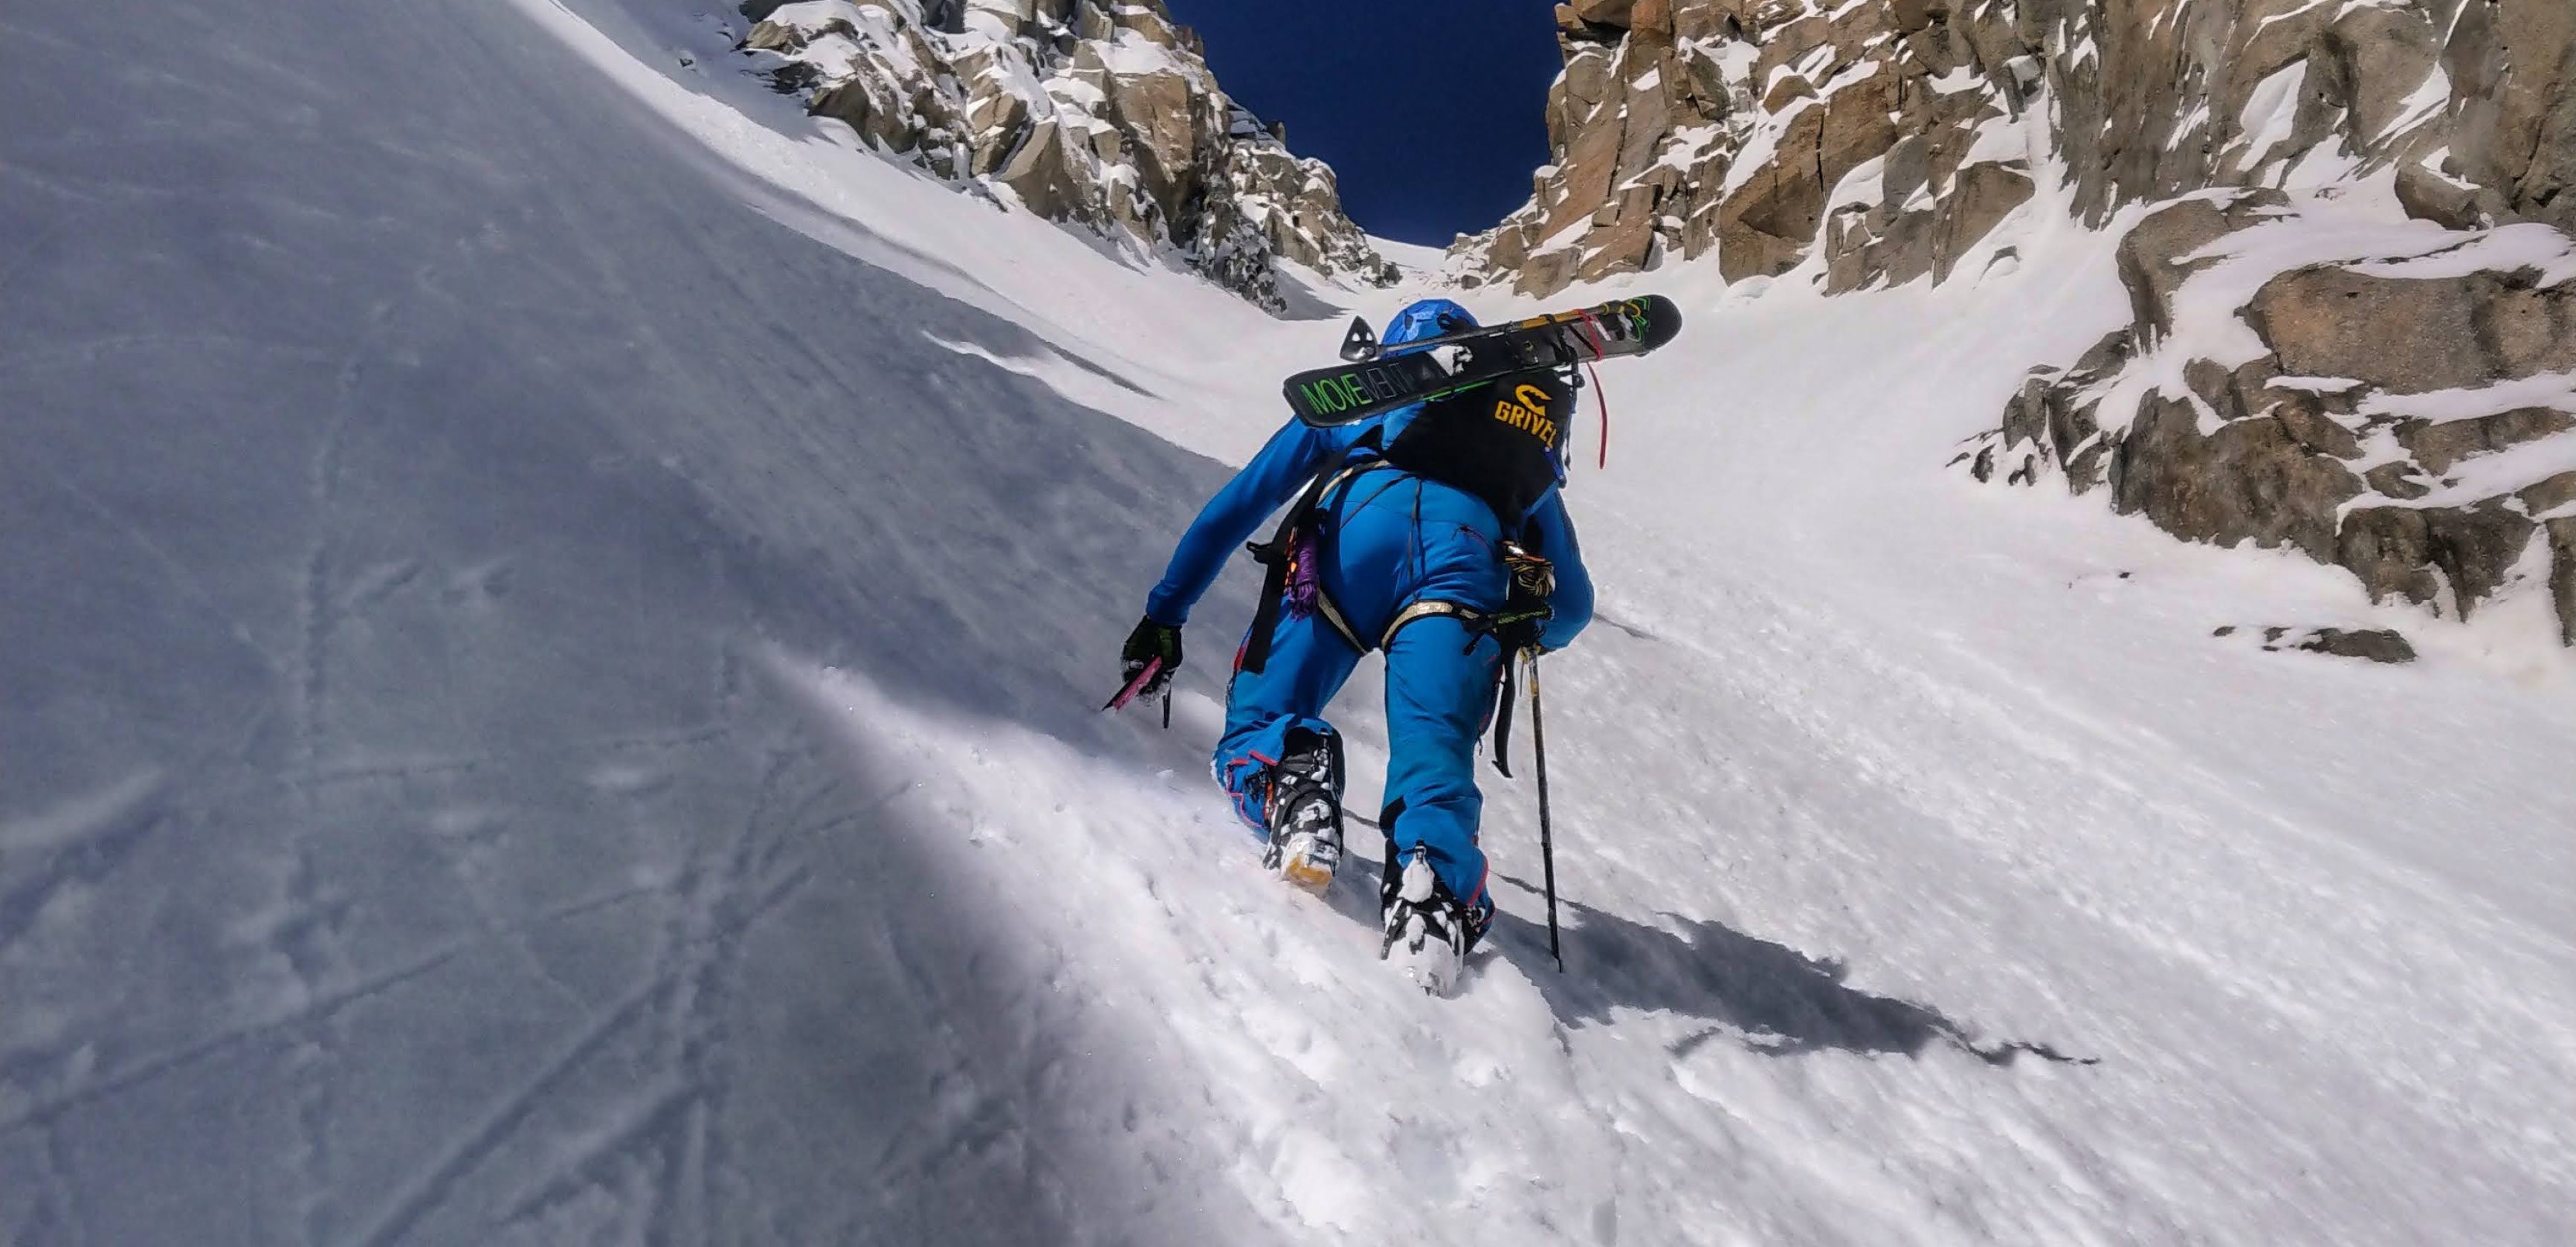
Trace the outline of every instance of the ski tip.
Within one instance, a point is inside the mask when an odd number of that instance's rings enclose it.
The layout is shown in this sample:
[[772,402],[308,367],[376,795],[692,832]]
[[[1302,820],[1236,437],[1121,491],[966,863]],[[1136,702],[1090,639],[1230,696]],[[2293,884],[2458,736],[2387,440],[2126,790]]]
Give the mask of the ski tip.
[[1644,351],[1651,352],[1667,344],[1677,337],[1682,326],[1682,316],[1678,307],[1669,297],[1659,294],[1647,294],[1638,300],[1646,306],[1646,331],[1642,340]]

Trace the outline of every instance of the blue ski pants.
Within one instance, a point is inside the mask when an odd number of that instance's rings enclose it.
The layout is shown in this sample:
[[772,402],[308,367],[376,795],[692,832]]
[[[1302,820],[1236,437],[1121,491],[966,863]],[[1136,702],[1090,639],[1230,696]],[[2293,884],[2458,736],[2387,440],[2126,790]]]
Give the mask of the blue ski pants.
[[[1474,748],[1492,714],[1501,646],[1452,615],[1426,615],[1406,625],[1386,645],[1385,709],[1390,758],[1381,821],[1400,863],[1425,854],[1441,881],[1470,907],[1487,908],[1486,861],[1476,842],[1482,801],[1474,776]],[[1485,616],[1503,607],[1508,585],[1498,523],[1484,502],[1451,487],[1381,468],[1337,486],[1318,503],[1320,584],[1359,637],[1375,642],[1405,607],[1423,601],[1448,602]],[[1225,729],[1212,761],[1216,775],[1248,825],[1263,828],[1261,774],[1279,759],[1289,732],[1302,728],[1330,738],[1335,730],[1322,716],[1362,656],[1319,611],[1301,615],[1282,605],[1263,672],[1236,671],[1230,685]]]

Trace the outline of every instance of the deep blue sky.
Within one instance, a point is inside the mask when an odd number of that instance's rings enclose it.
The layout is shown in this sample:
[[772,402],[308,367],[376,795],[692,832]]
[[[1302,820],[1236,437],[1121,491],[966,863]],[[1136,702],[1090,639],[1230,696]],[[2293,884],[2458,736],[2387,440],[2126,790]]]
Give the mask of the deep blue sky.
[[1290,146],[1300,155],[1321,157],[1334,167],[1348,214],[1372,233],[1402,241],[1446,245],[1456,233],[1487,228],[1529,197],[1529,174],[1547,160],[1544,110],[1547,87],[1560,69],[1549,0],[1166,0],[1176,19],[1202,33],[1211,65],[1224,91],[1266,119],[1287,122]]

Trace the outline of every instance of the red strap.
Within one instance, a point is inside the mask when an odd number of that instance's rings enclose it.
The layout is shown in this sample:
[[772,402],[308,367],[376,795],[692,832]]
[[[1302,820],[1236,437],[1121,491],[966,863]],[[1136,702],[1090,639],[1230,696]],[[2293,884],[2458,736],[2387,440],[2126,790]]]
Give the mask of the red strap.
[[1599,452],[1598,469],[1606,469],[1607,445],[1609,434],[1609,415],[1606,399],[1606,391],[1602,389],[1596,369],[1587,361],[1585,367],[1595,391],[1600,414]]
[[[1583,363],[1595,391],[1600,413],[1599,457],[1597,468],[1606,469],[1609,416],[1606,400],[1606,392],[1601,389],[1596,368],[1590,360]],[[1595,360],[1605,357],[1604,344],[1606,336],[1597,319],[1588,308],[1582,314],[1594,354]]]
[[1584,309],[1581,313],[1584,324],[1589,332],[1587,344],[1593,349],[1595,361],[1605,357],[1605,344],[1607,335],[1590,309]]

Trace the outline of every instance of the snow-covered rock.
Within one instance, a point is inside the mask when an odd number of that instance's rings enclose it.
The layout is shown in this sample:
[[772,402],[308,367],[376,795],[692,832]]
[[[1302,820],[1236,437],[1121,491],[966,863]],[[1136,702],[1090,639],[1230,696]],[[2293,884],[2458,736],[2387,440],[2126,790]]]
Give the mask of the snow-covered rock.
[[1826,244],[1830,290],[1945,276],[1962,253],[2033,194],[2023,101],[2030,92],[2029,67],[1999,53],[1984,60],[1941,2],[1816,4],[1797,0],[1641,0],[1628,4],[1559,5],[1556,18],[1565,67],[1547,102],[1553,162],[1534,177],[1532,200],[1493,230],[1458,240],[1451,265],[1465,285],[1508,279],[1522,293],[1549,294],[1568,284],[1713,253],[1728,280],[1782,274]]
[[1274,312],[1283,306],[1274,260],[1370,285],[1390,285],[1397,273],[1342,211],[1332,169],[1288,151],[1283,128],[1266,125],[1221,92],[1193,32],[1172,22],[1159,0],[812,0],[781,5],[752,0],[742,10],[757,22],[743,43],[778,89],[805,97],[812,113],[844,121],[868,141],[941,177],[972,184],[1049,219],[1078,223],[1144,250],[1170,246],[1209,277]]
[[2106,483],[2114,506],[2191,540],[2290,547],[2352,571],[2376,598],[2400,598],[2462,616],[2527,581],[2551,596],[2565,641],[2576,645],[2576,433],[2576,244],[2538,223],[2467,233],[2376,219],[2376,212],[2272,193],[2184,200],[2149,215],[2122,239],[2119,264],[2137,316],[2070,369],[2040,368],[2007,405],[2002,423],[1962,454],[1973,474],[2027,484],[2057,473],[2079,494]]
[[1713,251],[1729,280],[1783,273],[1822,247],[1830,290],[1947,276],[1955,257],[2031,196],[2031,149],[2052,157],[2083,221],[2101,227],[2122,207],[2210,188],[2324,184],[2393,169],[2408,212],[2457,227],[2520,220],[2576,224],[2576,113],[2567,106],[2576,9],[2556,0],[2165,0],[2106,6],[2068,0],[1641,0],[1557,7],[1564,69],[1547,102],[1553,161],[1534,178],[1533,199],[1491,231],[1459,240],[1452,259],[1467,283],[1508,280],[1526,294]]
[[1533,199],[1496,227],[1453,246],[1448,271],[1462,286],[1507,281],[1526,295],[1705,255],[1729,283],[1810,268],[1827,294],[1951,277],[1972,250],[1996,266],[2016,252],[2015,234],[1984,241],[2051,183],[2051,199],[2085,226],[2125,231],[2116,253],[2135,321],[2070,366],[2043,366],[1960,460],[1979,476],[2026,484],[2056,471],[2079,493],[2107,483],[2113,504],[2190,540],[2289,546],[2352,570],[2371,590],[2463,615],[2494,594],[2546,575],[2567,642],[2576,645],[2576,409],[2576,286],[2566,282],[2576,176],[2576,11],[2561,0],[2150,0],[2118,6],[2042,0],[1636,0],[1558,6],[1564,68],[1547,102],[1554,160],[1535,175]]

